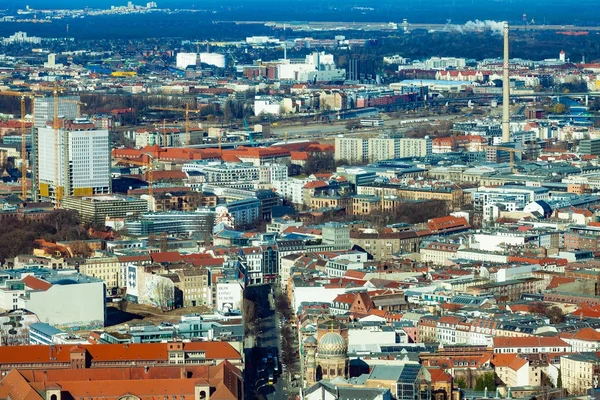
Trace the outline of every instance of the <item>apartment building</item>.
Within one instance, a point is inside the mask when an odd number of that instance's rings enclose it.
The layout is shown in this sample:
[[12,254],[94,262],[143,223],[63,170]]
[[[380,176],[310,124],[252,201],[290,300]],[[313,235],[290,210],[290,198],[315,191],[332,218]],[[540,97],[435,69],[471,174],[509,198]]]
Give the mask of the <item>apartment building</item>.
[[82,274],[101,279],[105,283],[107,294],[111,294],[111,289],[121,287],[123,283],[119,280],[120,274],[120,262],[117,256],[109,255],[100,257],[92,257],[88,258],[79,266],[79,270]]
[[579,354],[562,355],[560,359],[560,368],[561,372],[562,386],[571,396],[587,394],[589,389],[597,386],[597,383],[600,377],[600,366],[598,363],[598,356],[594,353],[583,353]]
[[432,154],[432,141],[429,137],[423,138],[410,138],[382,136],[375,138],[335,137],[335,152],[334,156],[336,160],[345,160],[351,162],[374,162],[382,160],[411,157],[423,157]]
[[441,200],[446,202],[451,209],[459,208],[464,204],[470,202],[470,193],[464,191],[459,187],[442,186],[433,188],[429,187],[414,187],[392,184],[384,184],[375,183],[362,185],[357,187],[357,194],[362,195],[369,195],[382,196],[410,200]]
[[73,197],[66,197],[61,203],[62,208],[73,210],[78,212],[82,222],[96,224],[104,224],[107,217],[114,218],[132,218],[148,211],[148,202],[147,200],[116,195],[99,195],[97,196]]

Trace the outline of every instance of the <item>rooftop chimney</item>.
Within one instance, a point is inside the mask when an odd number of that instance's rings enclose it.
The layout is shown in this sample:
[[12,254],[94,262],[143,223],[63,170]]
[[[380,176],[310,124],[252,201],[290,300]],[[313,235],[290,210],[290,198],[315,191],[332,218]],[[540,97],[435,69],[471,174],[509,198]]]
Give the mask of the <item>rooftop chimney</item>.
[[502,129],[502,140],[504,144],[510,142],[510,96],[509,89],[510,91],[509,68],[509,27],[508,22],[504,22],[504,52],[503,75],[503,106]]

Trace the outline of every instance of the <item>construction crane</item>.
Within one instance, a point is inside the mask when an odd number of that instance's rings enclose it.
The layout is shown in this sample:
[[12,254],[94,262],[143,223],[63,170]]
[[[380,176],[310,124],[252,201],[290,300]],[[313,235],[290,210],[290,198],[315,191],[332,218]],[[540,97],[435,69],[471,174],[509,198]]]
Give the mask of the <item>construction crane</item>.
[[134,159],[124,158],[118,160],[113,164],[117,165],[119,164],[139,166],[147,168],[146,173],[146,180],[148,184],[148,210],[152,211],[154,210],[153,175],[153,167],[154,157],[149,153],[144,153],[139,160]]
[[25,119],[26,109],[26,99],[28,96],[31,100],[32,114],[33,114],[34,103],[33,101],[34,95],[29,92],[7,91],[1,91],[0,95],[18,97],[20,98],[20,123],[21,145],[21,198],[24,202],[27,198],[27,160],[26,137],[26,123]]
[[152,107],[149,109],[154,110],[161,111],[165,111],[184,112],[185,114],[185,123],[186,141],[185,143],[187,148],[190,144],[190,139],[189,120],[189,116],[190,112],[195,113],[197,113],[201,110],[190,110],[189,108],[189,104],[186,103],[186,105],[185,109],[180,108],[160,107]]
[[510,158],[510,164],[511,172],[515,173],[516,171],[514,165],[514,157],[515,153],[523,153],[523,150],[509,147],[497,146],[490,146],[487,148],[492,148],[492,149],[504,151],[509,152]]
[[63,99],[61,102],[66,103],[75,103],[77,106],[77,116],[80,117],[81,117],[81,106],[87,106],[87,103],[82,102],[78,100]]
[[156,144],[160,145],[162,147],[168,147],[167,140],[168,140],[168,136],[166,130],[166,119],[163,119],[161,126],[160,128],[158,123],[153,124],[153,125],[157,132],[158,137],[156,141]]

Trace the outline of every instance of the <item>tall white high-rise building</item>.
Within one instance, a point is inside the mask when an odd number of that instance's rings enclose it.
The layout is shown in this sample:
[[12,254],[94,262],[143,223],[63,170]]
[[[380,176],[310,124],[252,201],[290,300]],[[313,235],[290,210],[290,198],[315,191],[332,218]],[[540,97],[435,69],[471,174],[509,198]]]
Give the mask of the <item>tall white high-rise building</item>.
[[[34,107],[35,111],[34,122],[34,127],[46,127],[49,122],[51,126],[54,115],[54,97],[36,97],[34,101]],[[73,120],[80,117],[79,110],[80,96],[60,96],[58,102],[58,116],[68,120]]]
[[108,130],[98,130],[90,121],[81,119],[73,121],[65,121],[62,128],[56,131],[51,128],[39,128],[37,138],[39,182],[39,189],[40,197],[44,200],[56,201],[69,196],[87,196],[97,194],[107,194],[111,192],[110,173],[110,143]]

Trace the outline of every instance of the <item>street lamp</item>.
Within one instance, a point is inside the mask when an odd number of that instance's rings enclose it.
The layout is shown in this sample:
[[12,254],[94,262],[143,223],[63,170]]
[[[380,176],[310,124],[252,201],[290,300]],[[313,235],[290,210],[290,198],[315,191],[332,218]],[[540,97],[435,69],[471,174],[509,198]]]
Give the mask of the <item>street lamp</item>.
[[266,386],[271,385],[267,382],[259,386],[255,389],[255,392],[259,393],[261,388],[265,387]]
[[[266,382],[266,378],[259,378],[255,383],[255,385],[259,383],[261,380],[265,380]],[[257,387],[256,390],[257,392],[260,387],[265,385],[269,383],[267,382],[264,383],[264,384]]]

